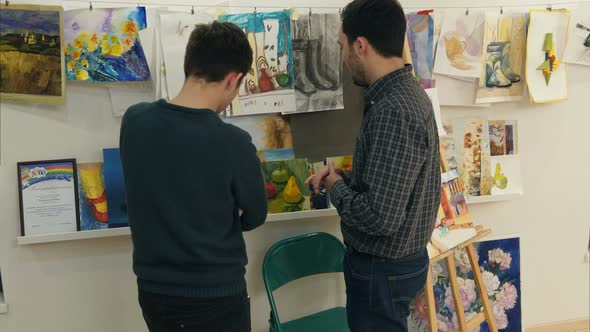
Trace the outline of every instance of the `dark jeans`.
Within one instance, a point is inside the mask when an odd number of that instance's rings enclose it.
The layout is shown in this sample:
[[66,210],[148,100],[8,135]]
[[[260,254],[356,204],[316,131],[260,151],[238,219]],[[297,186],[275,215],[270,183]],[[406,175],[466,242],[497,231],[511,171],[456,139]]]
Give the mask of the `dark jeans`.
[[169,296],[139,291],[139,302],[143,312],[143,316],[150,332],[173,332],[178,331],[189,332],[251,332],[250,307],[250,300],[246,293],[238,296],[215,298],[193,298]]
[[418,254],[398,259],[386,259],[360,253],[349,247],[344,259],[344,270],[347,298],[347,310],[348,322],[351,332],[406,332],[410,301],[424,288],[427,276],[429,264],[428,254],[426,250]]

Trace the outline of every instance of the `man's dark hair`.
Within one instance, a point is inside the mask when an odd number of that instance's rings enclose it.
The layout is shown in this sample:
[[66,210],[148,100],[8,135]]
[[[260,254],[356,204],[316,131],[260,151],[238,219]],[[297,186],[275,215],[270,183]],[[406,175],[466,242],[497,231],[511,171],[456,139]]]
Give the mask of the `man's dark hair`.
[[359,37],[365,37],[378,53],[386,57],[402,57],[406,30],[406,21],[403,9],[397,0],[354,0],[344,8],[341,15],[342,21],[342,30],[351,44]]
[[246,36],[242,29],[231,23],[216,21],[210,24],[200,24],[195,27],[190,36],[186,49],[184,64],[185,78],[194,77],[202,78],[208,82],[217,82],[223,80],[228,73],[233,72],[241,73],[245,75],[250,69],[253,61],[253,53]]

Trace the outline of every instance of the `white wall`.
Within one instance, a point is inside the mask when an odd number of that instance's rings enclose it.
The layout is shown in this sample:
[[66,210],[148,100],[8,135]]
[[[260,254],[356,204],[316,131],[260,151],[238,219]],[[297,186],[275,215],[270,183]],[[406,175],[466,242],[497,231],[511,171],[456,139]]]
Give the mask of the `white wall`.
[[[16,180],[16,161],[76,157],[80,162],[100,160],[102,148],[117,145],[120,120],[112,117],[107,90],[67,84],[67,105],[55,107],[1,104],[0,225],[0,266],[9,313],[0,316],[0,332],[71,331],[99,332],[112,331],[145,331],[136,298],[137,292],[131,268],[131,245],[128,237],[25,246],[16,246],[16,237],[20,232]],[[496,235],[517,233],[521,235],[523,314],[527,326],[560,320],[588,317],[589,266],[582,261],[587,248],[590,219],[587,209],[590,203],[588,166],[590,162],[590,147],[586,129],[590,119],[588,92],[590,67],[569,66],[570,98],[567,102],[544,105],[530,105],[526,102],[496,105],[488,109],[444,108],[443,117],[478,115],[519,120],[520,146],[524,175],[525,195],[520,200],[470,207],[477,222],[493,229]],[[247,276],[252,302],[254,332],[266,331],[269,308],[260,275],[262,257],[271,244],[283,238],[310,231],[327,231],[339,236],[338,219],[329,219],[269,224],[246,235],[250,263]],[[286,319],[344,302],[344,290],[341,279],[336,276],[326,279],[304,280],[279,292],[280,307]],[[492,5],[491,1],[478,0],[467,2],[444,2],[450,5]],[[325,6],[340,5],[345,2],[324,0]],[[293,5],[286,1],[276,2],[272,5]],[[412,7],[428,3],[424,1],[411,3]],[[312,1],[300,4],[303,8]]]

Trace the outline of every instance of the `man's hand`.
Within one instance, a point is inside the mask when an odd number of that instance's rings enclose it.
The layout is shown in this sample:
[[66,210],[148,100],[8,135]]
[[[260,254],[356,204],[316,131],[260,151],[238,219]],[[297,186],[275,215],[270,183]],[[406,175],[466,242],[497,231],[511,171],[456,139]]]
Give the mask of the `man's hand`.
[[334,161],[330,160],[328,164],[328,168],[329,174],[324,179],[324,185],[329,193],[330,192],[332,191],[334,185],[337,181],[344,180],[342,176],[336,171],[343,171],[339,169],[336,169],[335,166]]
[[[325,178],[330,175],[330,170],[329,166],[325,166],[324,168],[317,173],[311,176],[306,179],[305,184],[313,184],[314,193],[319,194],[320,190],[320,184],[324,179]],[[334,172],[338,175],[340,175],[344,179],[347,175],[343,169],[337,168],[334,167]],[[333,165],[334,165],[333,161],[330,161]]]

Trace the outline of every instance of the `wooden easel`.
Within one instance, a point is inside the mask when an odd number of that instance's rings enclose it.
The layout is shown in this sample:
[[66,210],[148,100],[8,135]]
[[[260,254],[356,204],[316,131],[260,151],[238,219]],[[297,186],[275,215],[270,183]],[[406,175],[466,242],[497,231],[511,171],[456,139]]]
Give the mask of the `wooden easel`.
[[[476,226],[477,235],[470,239],[430,259],[431,265],[444,259],[446,262],[451,289],[457,316],[458,326],[459,324],[458,332],[470,332],[479,326],[482,322],[487,321],[490,331],[494,332],[498,331],[491,304],[489,300],[476,254],[473,243],[490,234],[491,230],[485,229],[481,226]],[[482,311],[469,321],[466,321],[465,314],[457,278],[454,256],[454,253],[465,248],[471,265],[478,293],[482,301],[483,307]],[[431,269],[429,268],[425,291],[428,315],[429,332],[436,332],[438,331],[432,275]]]

